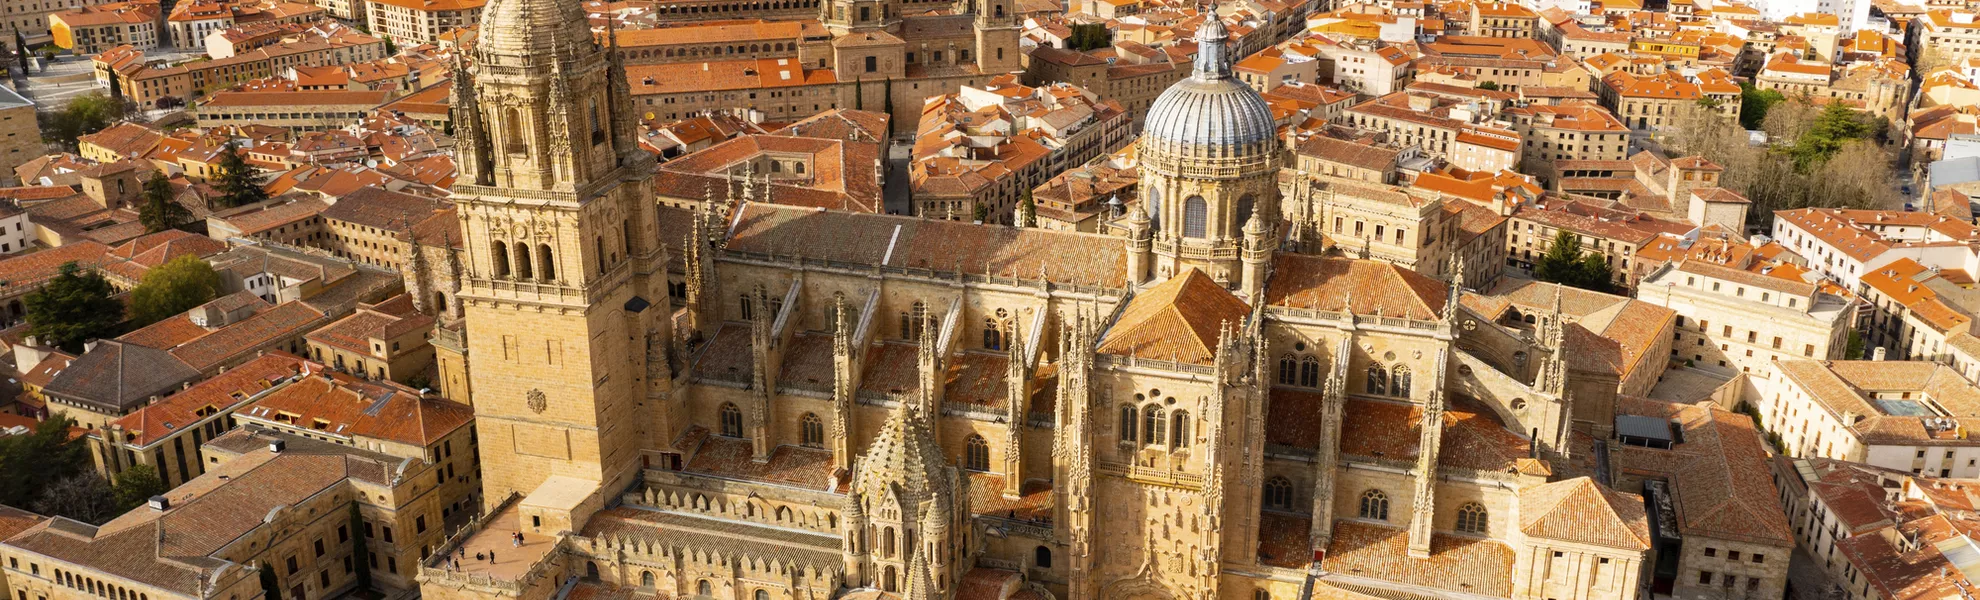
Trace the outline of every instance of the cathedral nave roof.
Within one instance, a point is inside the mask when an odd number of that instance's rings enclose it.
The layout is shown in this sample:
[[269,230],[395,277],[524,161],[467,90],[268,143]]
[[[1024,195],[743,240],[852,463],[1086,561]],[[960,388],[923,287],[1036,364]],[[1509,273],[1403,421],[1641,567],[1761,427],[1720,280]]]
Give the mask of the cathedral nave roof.
[[743,206],[730,232],[727,249],[734,251],[803,256],[808,260],[837,262],[856,266],[918,269],[1034,280],[1043,279],[1059,284],[1096,285],[1113,289],[1126,289],[1126,248],[1120,238],[1095,234],[1048,231],[1040,229],[980,225],[888,215],[856,214],[753,203]]
[[1266,301],[1272,306],[1340,312],[1351,297],[1356,315],[1371,316],[1380,310],[1380,316],[1401,317],[1418,320],[1436,320],[1445,306],[1446,284],[1394,264],[1380,261],[1322,257],[1281,252],[1275,256],[1273,275],[1265,291]]
[[1098,348],[1100,353],[1132,356],[1145,359],[1176,361],[1195,364],[1209,364],[1214,358],[1222,327],[1241,325],[1251,311],[1248,305],[1197,269],[1189,268],[1182,273],[1141,293],[1131,300]]

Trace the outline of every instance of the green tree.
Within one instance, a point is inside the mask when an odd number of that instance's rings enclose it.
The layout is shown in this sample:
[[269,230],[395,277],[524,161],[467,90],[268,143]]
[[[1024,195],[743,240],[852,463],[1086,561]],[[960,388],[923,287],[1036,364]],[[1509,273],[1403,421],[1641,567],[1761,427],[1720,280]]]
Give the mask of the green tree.
[[1865,354],[1867,344],[1861,332],[1862,331],[1852,330],[1848,339],[1845,354],[1845,359],[1854,360],[1861,360],[1867,358]]
[[1815,119],[1808,132],[1798,137],[1788,151],[1794,158],[1797,167],[1805,171],[1818,166],[1841,151],[1848,142],[1867,138],[1875,132],[1873,126],[1865,121],[1854,111],[1840,102],[1832,102],[1825,106]]
[[1485,81],[1480,83],[1476,87],[1477,89],[1495,91],[1502,89],[1500,85],[1493,81]]
[[99,273],[84,270],[73,261],[62,265],[57,276],[42,288],[25,296],[26,319],[29,324],[29,334],[37,336],[43,343],[61,348],[71,353],[81,353],[85,341],[110,337],[119,333],[124,316],[124,305],[113,297],[111,285]]
[[281,590],[281,585],[273,564],[267,560],[263,560],[258,567],[258,580],[264,592],[264,598],[270,599],[286,597]]
[[222,287],[221,279],[208,263],[196,256],[183,255],[148,271],[139,285],[131,290],[130,303],[131,323],[133,327],[141,327],[188,311],[218,297]]
[[62,144],[71,150],[77,147],[77,138],[102,130],[124,115],[124,104],[99,92],[91,92],[72,99],[60,109],[41,114],[41,125],[44,141]]
[[60,516],[91,524],[102,524],[119,514],[110,484],[102,477],[93,471],[85,471],[57,481],[45,487],[30,506],[33,510],[45,515]]
[[142,203],[139,212],[139,221],[144,224],[147,233],[155,233],[172,229],[188,230],[193,224],[193,214],[174,199],[174,192],[168,178],[161,172],[154,172],[143,184]]
[[215,186],[220,193],[219,204],[223,207],[236,207],[260,202],[269,199],[269,195],[259,182],[256,170],[246,162],[236,143],[229,141],[217,167],[215,177]]
[[1606,292],[1610,290],[1614,271],[1600,253],[1583,253],[1578,235],[1562,229],[1557,234],[1546,252],[1535,265],[1533,272],[1536,279],[1580,288]]
[[168,489],[156,470],[149,465],[137,464],[127,468],[122,472],[116,475],[113,490],[114,497],[118,512],[128,511],[143,505],[152,497],[165,493]]
[[1026,191],[1022,195],[1018,206],[1015,225],[1019,227],[1036,227],[1036,205],[1030,191]]
[[70,428],[75,422],[64,414],[58,413],[37,425],[32,433],[0,438],[0,505],[28,506],[41,492],[54,484],[90,468],[86,444],[82,438],[70,439]]
[[1112,33],[1104,24],[1094,23],[1092,24],[1075,24],[1071,26],[1071,37],[1067,41],[1070,48],[1081,52],[1112,46]]
[[1768,89],[1761,89],[1746,83],[1742,83],[1740,123],[1744,129],[1753,130],[1760,129],[1768,110],[1774,105],[1787,99],[1779,91]]
[[395,43],[389,35],[381,36],[384,46],[384,51],[387,56],[395,56],[397,53],[397,47]]

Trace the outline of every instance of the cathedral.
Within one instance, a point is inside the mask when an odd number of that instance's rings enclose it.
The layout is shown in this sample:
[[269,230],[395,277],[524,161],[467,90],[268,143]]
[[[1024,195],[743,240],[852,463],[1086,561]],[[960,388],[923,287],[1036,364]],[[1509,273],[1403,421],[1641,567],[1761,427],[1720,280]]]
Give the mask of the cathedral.
[[[1233,77],[1222,23],[1206,20],[1193,72],[1154,101],[1139,146],[1142,196],[1122,237],[745,203],[683,211],[656,205],[651,162],[640,157],[623,65],[612,43],[595,41],[579,3],[562,0],[491,0],[471,65],[458,65],[453,105],[461,178],[455,189],[467,258],[459,292],[486,512],[420,566],[421,594],[434,600],[539,600],[586,593],[629,598],[820,599],[1127,599],[1357,597],[1372,589],[1393,597],[1634,598],[1652,544],[1642,499],[1587,478],[1590,440],[1606,437],[1615,417],[1615,377],[1569,358],[1559,302],[1530,328],[1484,316],[1464,290],[1464,266],[1453,262],[1445,282],[1383,260],[1308,255],[1281,248],[1280,179],[1291,175],[1264,99]],[[900,9],[892,0],[828,2],[827,28],[881,40]]]

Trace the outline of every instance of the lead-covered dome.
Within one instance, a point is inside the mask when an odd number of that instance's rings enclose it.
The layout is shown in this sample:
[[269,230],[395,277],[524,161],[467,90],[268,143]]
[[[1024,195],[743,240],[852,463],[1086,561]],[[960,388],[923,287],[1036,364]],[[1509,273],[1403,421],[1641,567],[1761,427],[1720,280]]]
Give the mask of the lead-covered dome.
[[596,52],[596,44],[583,3],[571,0],[490,0],[484,8],[477,33],[476,50],[483,56],[499,59],[550,59],[560,61],[571,61],[582,55]]
[[1197,35],[1198,48],[1194,73],[1171,86],[1154,101],[1146,118],[1143,136],[1144,145],[1154,144],[1156,149],[1178,154],[1212,157],[1228,157],[1262,150],[1270,152],[1277,128],[1269,106],[1257,91],[1237,80],[1232,74],[1227,45],[1228,31],[1213,12],[1207,12]]

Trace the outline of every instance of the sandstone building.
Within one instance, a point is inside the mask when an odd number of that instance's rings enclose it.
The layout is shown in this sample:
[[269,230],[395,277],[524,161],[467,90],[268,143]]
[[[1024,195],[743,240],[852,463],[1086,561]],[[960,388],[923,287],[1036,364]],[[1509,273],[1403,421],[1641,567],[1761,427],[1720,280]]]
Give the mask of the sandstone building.
[[[1619,402],[1619,368],[1578,356],[1618,344],[1570,321],[1557,290],[1543,318],[1516,327],[1461,304],[1466,267],[1307,255],[1282,247],[1281,145],[1266,101],[1233,75],[1222,23],[1205,21],[1192,74],[1154,100],[1136,150],[1137,196],[1120,236],[958,223],[753,202],[701,202],[694,211],[657,205],[648,158],[632,140],[634,110],[623,60],[611,41],[595,43],[576,4],[494,0],[485,13],[472,67],[458,66],[453,103],[461,175],[455,190],[465,257],[458,304],[483,466],[484,515],[435,554],[497,550],[500,563],[427,559],[420,568],[421,595],[439,600],[546,599],[573,585],[591,592],[739,598],[1294,598],[1305,585],[1344,595],[1409,587],[1504,597],[1633,597],[1640,580],[1697,597],[1721,584],[1780,594],[1790,537],[1764,476],[1757,435],[1745,417],[1714,408]],[[842,71],[872,42],[890,44],[899,5],[860,1],[826,5]],[[1613,433],[1631,417],[1679,427],[1684,441],[1627,449]],[[1774,560],[1737,569],[1701,562],[1734,545]],[[1009,11],[994,1],[966,13],[981,21]],[[1651,381],[1663,362],[1636,363]]]

